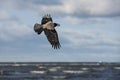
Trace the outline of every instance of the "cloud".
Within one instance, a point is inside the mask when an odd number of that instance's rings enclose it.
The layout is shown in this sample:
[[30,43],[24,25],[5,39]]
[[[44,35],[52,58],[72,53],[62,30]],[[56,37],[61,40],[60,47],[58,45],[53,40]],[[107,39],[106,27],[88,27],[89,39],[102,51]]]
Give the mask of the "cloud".
[[15,16],[8,11],[0,9],[0,21],[4,22],[9,21],[13,21],[16,20],[14,21],[18,20],[17,16]]
[[[45,14],[50,14],[54,16],[55,18],[56,16],[62,18],[60,19],[64,19],[72,22],[75,24],[84,23],[84,24],[89,23],[93,23],[100,22],[106,18],[110,19],[111,18],[120,18],[120,7],[119,9],[120,5],[119,6],[120,2],[119,0],[112,1],[114,0],[88,0],[90,1],[86,0],[74,0],[76,1],[70,0],[56,0],[58,1],[54,0],[50,1],[36,0],[23,0],[17,1],[19,0],[10,0],[12,1],[7,0],[3,1],[5,0],[1,1],[0,5],[1,9],[7,10],[11,9],[18,10],[29,10],[33,12],[38,14],[38,16],[43,16]],[[6,18],[9,18],[9,15],[3,14],[5,15],[1,14],[4,16],[0,18],[0,20],[2,20]]]
[[8,13],[4,11],[0,11],[0,21],[8,20],[12,18],[11,17]]
[[64,45],[70,45],[66,47],[70,47],[74,46],[74,48],[80,48],[78,47],[84,48],[99,49],[109,49],[118,50],[120,48],[120,44],[119,41],[120,43],[120,38],[116,37],[118,38],[112,38],[111,36],[109,37],[105,35],[107,34],[103,31],[85,31],[85,32],[78,29],[65,29],[65,28],[60,31],[63,31],[59,33],[62,35],[62,39],[65,40],[69,41],[68,42],[68,43]]
[[[0,6],[3,8],[9,9],[9,8],[17,10],[17,9],[20,10],[28,9],[34,12],[43,14],[46,13],[50,13],[54,15],[54,16],[58,16],[62,17],[60,19],[68,22],[72,24],[87,23],[92,23],[101,22],[103,23],[101,18],[108,17],[115,17],[120,16],[120,4],[119,6],[120,1],[118,0],[113,1],[113,0],[78,0],[72,1],[74,0],[57,0],[59,1],[54,0],[50,1],[51,2],[40,0],[19,0],[21,1],[15,0],[10,0],[12,1],[6,0],[2,0],[0,4],[1,4]],[[114,41],[113,43],[113,40],[111,41],[108,39],[101,37],[101,35],[98,35],[99,33],[89,32],[91,33],[80,33],[79,30],[74,30],[74,31],[69,29],[69,31],[63,31],[65,32],[63,36],[64,36],[65,40],[66,39],[71,43],[75,45],[81,44],[79,45],[102,44],[107,44],[111,43],[110,42],[114,44],[114,43],[118,41]],[[4,39],[6,40],[15,37],[20,37],[22,36],[31,34],[32,31],[31,28],[26,25],[22,24],[14,23],[9,24],[3,25],[0,27],[5,26],[4,28],[1,28],[0,33],[0,39]],[[6,12],[5,11],[1,11],[0,16],[0,20],[8,20],[12,18],[12,16]],[[69,36],[65,34],[70,34],[71,36],[72,37],[67,37]],[[101,34],[103,35],[105,34],[100,33]],[[109,43],[107,43],[108,41]],[[10,26],[12,27],[9,27]],[[95,34],[92,34],[93,33]]]
[[120,4],[119,6],[120,2],[119,0],[112,1],[114,0],[88,0],[90,1],[86,0],[78,0],[72,1],[74,0],[70,0],[64,1],[66,0],[61,0],[61,4],[55,5],[57,4],[50,5],[42,4],[38,5],[37,3],[37,6],[34,2],[32,5],[33,5],[33,9],[36,9],[36,11],[48,12],[58,15],[56,14],[63,15],[64,13],[65,17],[67,15],[69,15],[82,18],[86,18],[97,17],[113,17],[120,16],[120,8],[119,10]]
[[23,24],[15,23],[17,22],[14,22],[10,23],[4,24],[0,26],[0,39],[3,40],[7,41],[17,39],[17,38],[26,36],[31,35],[33,30],[29,27]]
[[[106,22],[108,19],[104,18],[89,18],[85,19],[87,18],[82,18],[71,16],[67,16],[63,18],[62,17],[62,21],[63,21],[67,23],[71,23],[73,25],[80,24],[78,25],[83,24],[89,24],[98,23],[102,24]],[[66,22],[66,21],[67,21],[68,22]]]
[[57,0],[48,1],[38,0],[24,0],[26,1],[22,0],[19,1],[15,0],[11,0],[13,1],[5,0],[7,1],[3,1],[0,3],[1,5],[1,7],[10,8],[27,9],[41,13],[50,13],[56,15],[62,16],[65,15],[65,16],[68,15],[81,18],[85,18],[98,17],[115,17],[120,16],[120,7],[119,9],[120,5],[119,6],[120,2],[119,0],[91,0],[88,1],[88,0],[60,0],[55,1]]
[[61,3],[60,0],[55,1],[57,0],[48,1],[44,0],[45,1],[41,0],[25,0],[25,3],[29,3],[39,5],[39,4],[46,5],[59,5]]
[[[85,57],[86,56],[90,53],[96,53],[92,55],[91,56],[93,60],[96,55],[99,56],[98,53],[111,53],[111,57],[113,53],[119,53],[120,43],[120,39],[118,38],[119,34],[118,36],[119,31],[114,34],[111,34],[115,32],[111,32],[113,31],[117,31],[113,29],[117,29],[116,26],[120,27],[119,26],[120,14],[120,0],[50,0],[52,1],[44,0],[1,0],[0,5],[0,21],[2,21],[2,24],[0,24],[0,44],[2,44],[0,47],[2,53],[26,53],[39,53],[61,53],[64,55],[68,56],[67,53],[76,54],[75,57],[78,56],[78,61],[80,58],[83,59],[80,53],[86,53]],[[35,19],[42,19],[39,17],[49,13],[53,16],[53,17],[55,21],[58,20],[58,21],[61,25],[61,27],[57,30],[58,32],[60,41],[62,46],[60,50],[55,51],[50,48],[51,46],[47,40],[44,34],[39,36],[34,32],[33,28],[34,23],[38,20]],[[71,55],[68,60],[69,61],[72,57]],[[15,20],[15,16],[18,19],[20,20]],[[118,21],[118,25],[114,22]],[[99,24],[98,22],[102,23],[103,25]],[[33,37],[33,32],[36,35],[34,36]],[[110,32],[112,33],[110,34],[106,32]],[[107,58],[105,55],[105,59]],[[26,40],[23,39],[26,38]],[[112,21],[115,20],[117,21]],[[105,27],[107,28],[102,28]],[[115,36],[117,37],[112,37]],[[28,45],[23,45],[26,44]],[[86,59],[88,58],[87,56]]]
[[63,5],[67,7],[63,8],[67,10],[65,11],[69,13],[67,14],[70,14],[74,16],[80,17],[84,17],[82,18],[87,17],[109,17],[120,16],[120,8],[119,10],[120,4],[119,6],[120,1],[118,0],[112,1],[114,0],[88,0],[90,1],[86,0],[76,0],[76,2],[72,0],[68,1],[70,2],[64,1],[63,3],[65,4]]

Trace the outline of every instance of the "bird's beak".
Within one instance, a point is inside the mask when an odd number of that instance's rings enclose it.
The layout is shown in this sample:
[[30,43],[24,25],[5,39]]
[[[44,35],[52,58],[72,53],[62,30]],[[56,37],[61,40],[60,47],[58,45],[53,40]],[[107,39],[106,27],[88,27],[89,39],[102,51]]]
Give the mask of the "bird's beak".
[[57,26],[59,26],[61,25],[57,23]]

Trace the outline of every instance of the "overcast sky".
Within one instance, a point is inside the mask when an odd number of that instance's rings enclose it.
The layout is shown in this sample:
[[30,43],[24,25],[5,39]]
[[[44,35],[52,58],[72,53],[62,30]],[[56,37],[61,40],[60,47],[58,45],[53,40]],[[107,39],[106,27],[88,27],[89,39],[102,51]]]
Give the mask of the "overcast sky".
[[[56,61],[54,62],[63,61],[77,61],[81,62],[86,61],[95,62],[99,61],[112,62],[120,62],[120,0],[1,0],[0,3],[0,62],[7,61],[15,61],[13,62],[20,61],[37,61],[41,62],[46,61]],[[38,35],[34,32],[33,27],[35,23],[40,23],[42,17],[46,14],[51,14],[52,17],[54,22],[60,23],[61,27],[56,27],[61,45],[62,46],[60,50],[54,50],[51,46],[47,40],[47,39],[43,32],[41,35]]]

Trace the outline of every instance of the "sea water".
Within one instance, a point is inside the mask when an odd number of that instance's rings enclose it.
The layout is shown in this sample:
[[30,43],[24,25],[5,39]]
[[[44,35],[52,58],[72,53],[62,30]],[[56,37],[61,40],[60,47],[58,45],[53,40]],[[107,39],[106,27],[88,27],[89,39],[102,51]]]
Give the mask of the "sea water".
[[1,62],[0,65],[0,80],[120,80],[120,63],[115,63],[99,62]]

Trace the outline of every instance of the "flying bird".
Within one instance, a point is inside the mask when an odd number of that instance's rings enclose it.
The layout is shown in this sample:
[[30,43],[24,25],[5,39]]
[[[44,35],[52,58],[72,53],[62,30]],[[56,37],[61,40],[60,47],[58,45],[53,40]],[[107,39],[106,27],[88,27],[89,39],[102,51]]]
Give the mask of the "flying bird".
[[58,36],[57,31],[55,29],[56,26],[60,26],[60,24],[56,23],[53,22],[51,15],[47,14],[48,15],[45,15],[42,17],[41,24],[36,23],[34,26],[34,30],[39,36],[44,30],[45,36],[46,34],[47,39],[54,49],[59,49],[61,47]]

